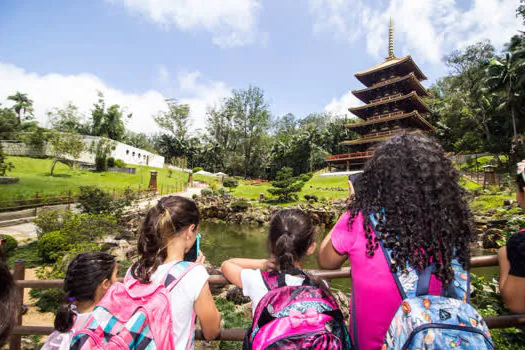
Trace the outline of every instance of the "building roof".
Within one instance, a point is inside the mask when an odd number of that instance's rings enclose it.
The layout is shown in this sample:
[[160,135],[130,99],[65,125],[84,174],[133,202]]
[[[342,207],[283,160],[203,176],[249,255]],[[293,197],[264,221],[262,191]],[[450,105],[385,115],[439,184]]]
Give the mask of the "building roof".
[[370,86],[376,83],[378,83],[378,79],[386,68],[394,68],[407,71],[407,72],[414,72],[416,76],[419,80],[426,80],[427,78],[409,55],[402,58],[393,57],[387,59],[383,62],[369,69],[356,73],[355,77],[366,86]]
[[369,102],[375,98],[374,93],[380,89],[390,85],[403,84],[407,84],[411,89],[415,91],[421,96],[428,96],[428,92],[422,85],[413,72],[409,73],[409,74],[399,77],[384,81],[373,86],[364,89],[354,90],[352,92],[355,96],[365,103],[371,103]]
[[409,131],[403,130],[399,130],[399,132],[394,132],[388,135],[375,137],[363,138],[364,137],[357,139],[353,140],[345,141],[342,142],[343,145],[354,145],[380,142],[384,141],[394,136],[405,133],[407,134],[411,134],[425,132],[421,130],[416,130]]
[[384,117],[371,120],[367,120],[363,122],[351,124],[345,124],[345,128],[346,127],[350,128],[359,133],[361,133],[359,129],[365,129],[371,125],[385,123],[397,120],[405,119],[409,118],[416,124],[423,129],[430,130],[435,130],[434,126],[421,116],[417,110],[412,111],[412,112],[393,115],[388,115]]
[[424,114],[431,113],[430,108],[426,104],[418,95],[414,90],[408,94],[399,96],[391,97],[390,99],[386,100],[379,101],[362,106],[354,107],[348,109],[349,111],[362,119],[366,119],[369,117],[369,113],[375,108],[382,105],[385,105],[407,101],[409,101],[413,104],[414,110],[418,110],[419,114]]

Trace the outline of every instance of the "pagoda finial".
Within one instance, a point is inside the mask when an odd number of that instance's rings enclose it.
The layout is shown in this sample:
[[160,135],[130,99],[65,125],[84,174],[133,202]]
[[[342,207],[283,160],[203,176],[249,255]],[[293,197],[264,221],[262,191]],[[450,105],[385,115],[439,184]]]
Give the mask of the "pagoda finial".
[[389,30],[389,54],[388,58],[390,59],[395,57],[394,54],[394,23],[392,17],[390,17]]

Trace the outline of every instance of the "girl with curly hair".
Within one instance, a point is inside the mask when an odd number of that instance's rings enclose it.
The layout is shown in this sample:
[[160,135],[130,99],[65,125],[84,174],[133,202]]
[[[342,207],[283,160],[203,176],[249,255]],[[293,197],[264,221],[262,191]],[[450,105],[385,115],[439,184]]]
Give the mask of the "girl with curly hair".
[[[321,244],[318,260],[320,267],[328,269],[337,269],[348,259],[351,267],[353,307],[351,311],[351,322],[354,326],[353,341],[362,349],[380,349],[391,321],[401,302],[401,297],[391,272],[404,271],[408,265],[421,272],[433,262],[436,266],[436,273],[432,276],[429,294],[440,295],[443,286],[452,283],[454,276],[451,266],[452,259],[457,259],[465,269],[469,269],[470,244],[474,236],[470,218],[471,214],[463,197],[464,191],[458,183],[458,175],[438,143],[420,134],[403,134],[392,138],[377,148],[374,155],[365,166],[364,171],[355,183],[357,190],[348,206],[347,210]],[[385,247],[392,250],[392,266],[390,270],[379,243],[380,238]],[[371,226],[370,214],[379,215],[379,223],[375,229],[377,236]]]

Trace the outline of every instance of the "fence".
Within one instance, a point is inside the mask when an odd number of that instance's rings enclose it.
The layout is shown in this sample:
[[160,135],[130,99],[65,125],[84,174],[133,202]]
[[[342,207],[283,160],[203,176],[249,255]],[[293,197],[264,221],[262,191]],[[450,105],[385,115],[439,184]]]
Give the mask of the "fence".
[[[23,290],[26,288],[62,288],[63,284],[63,280],[25,280],[25,261],[21,260],[15,262],[13,275],[19,290],[20,300],[19,298],[20,310],[23,306]],[[53,327],[33,326],[22,326],[22,315],[20,314],[17,320],[17,324],[14,329],[13,334],[10,340],[10,349],[15,350],[20,349],[21,343],[21,335],[48,335],[53,331]],[[486,317],[485,320],[489,328],[507,328],[517,326],[525,326],[525,314],[521,315],[510,315],[504,316]],[[339,278],[348,278],[350,275],[350,268],[342,268],[342,269],[331,271],[314,270],[306,271],[310,274],[323,279],[329,280]],[[217,340],[234,341],[243,341],[246,329],[222,329]],[[498,266],[498,260],[496,255],[491,256],[475,257],[471,259],[471,267],[477,267]],[[230,282],[222,275],[211,275],[209,279],[209,283],[215,285],[226,285]],[[194,339],[200,340],[204,339],[201,332],[197,331]]]
[[[35,217],[36,215],[36,209],[43,206],[62,205],[66,205],[78,202],[78,194],[73,194],[71,190],[58,194],[55,193],[46,195],[44,192],[35,192],[33,196],[24,198],[0,200],[0,212],[17,211],[27,209],[35,209]],[[175,182],[174,184],[166,185],[163,184],[157,187],[156,192],[140,184],[135,187],[128,187],[127,189],[107,188],[103,188],[103,190],[111,194],[114,199],[120,199],[126,197],[125,192],[130,189],[132,190],[134,195],[139,199],[145,198],[155,193],[162,195],[185,191],[187,184],[182,182]]]

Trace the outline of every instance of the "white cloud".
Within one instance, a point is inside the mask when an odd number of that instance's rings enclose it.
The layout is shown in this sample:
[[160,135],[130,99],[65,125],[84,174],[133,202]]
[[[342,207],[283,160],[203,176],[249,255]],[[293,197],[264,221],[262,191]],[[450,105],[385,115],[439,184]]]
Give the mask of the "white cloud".
[[396,52],[398,56],[412,54],[419,61],[437,64],[441,62],[442,57],[454,49],[460,48],[484,39],[488,39],[499,48],[523,27],[520,19],[515,17],[515,9],[519,6],[520,0],[469,0],[466,8],[459,7],[457,0],[355,0],[351,1],[339,0],[310,0],[310,11],[314,18],[313,32],[317,33],[326,32],[334,33],[338,38],[343,38],[351,42],[358,40],[365,40],[368,54],[378,58],[387,56],[388,32],[389,17],[393,17],[395,22],[395,30]]
[[325,106],[324,111],[332,113],[336,115],[343,115],[349,117],[356,117],[348,111],[348,108],[358,106],[364,103],[358,99],[349,91],[338,98],[333,98],[330,103]]
[[262,7],[260,0],[105,0],[111,3],[123,5],[131,11],[146,17],[148,20],[168,28],[173,24],[182,31],[203,30],[212,33],[214,44],[220,47],[234,47],[253,43],[258,37],[256,29],[258,15]]
[[[154,90],[149,90],[143,93],[137,93],[119,90],[108,85],[94,74],[82,73],[74,75],[65,75],[52,73],[43,75],[32,73],[14,65],[0,62],[0,102],[4,105],[9,106],[13,103],[5,98],[17,91],[27,93],[34,102],[35,117],[45,126],[47,121],[47,112],[53,108],[65,106],[69,102],[75,104],[85,115],[89,115],[93,105],[97,100],[97,91],[103,92],[107,105],[118,104],[126,109],[126,113],[133,113],[132,119],[128,121],[127,127],[133,131],[151,133],[159,130],[151,117],[159,111],[166,110],[165,97],[175,97],[182,103],[190,104],[192,123],[192,129],[202,128],[205,124],[207,106],[219,104],[230,93],[230,89],[224,82],[203,81],[199,72],[180,72],[177,77],[176,96],[164,96],[161,92]],[[164,66],[163,71],[167,78],[171,75]]]

